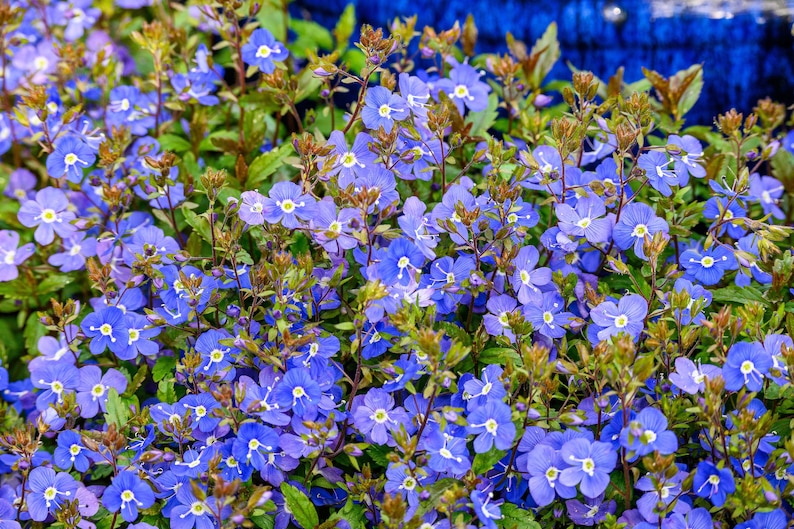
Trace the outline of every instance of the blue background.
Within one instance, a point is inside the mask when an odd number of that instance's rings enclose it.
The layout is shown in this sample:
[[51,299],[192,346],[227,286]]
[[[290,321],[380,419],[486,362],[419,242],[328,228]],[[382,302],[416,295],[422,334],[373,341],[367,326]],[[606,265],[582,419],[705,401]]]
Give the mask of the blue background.
[[[350,3],[355,4],[358,22],[383,27],[396,16],[418,15],[418,31],[426,24],[442,29],[451,27],[457,19],[462,23],[469,13],[473,14],[479,31],[477,53],[506,51],[504,36],[507,31],[530,46],[553,20],[558,23],[562,55],[548,79],[570,79],[569,61],[578,68],[591,70],[605,81],[622,64],[625,68],[625,80],[631,82],[642,78],[641,66],[645,66],[668,76],[695,63],[703,63],[705,84],[699,103],[687,116],[688,123],[710,124],[717,114],[733,107],[746,113],[752,110],[758,99],[767,96],[787,104],[794,104],[794,39],[791,32],[794,0],[742,0],[726,1],[692,0],[567,0],[555,1],[511,0],[452,0],[446,1],[414,0],[298,0],[295,15],[304,16],[308,13],[312,19],[328,27],[333,27],[345,6]],[[616,5],[625,17],[622,22],[612,21],[608,15]]]

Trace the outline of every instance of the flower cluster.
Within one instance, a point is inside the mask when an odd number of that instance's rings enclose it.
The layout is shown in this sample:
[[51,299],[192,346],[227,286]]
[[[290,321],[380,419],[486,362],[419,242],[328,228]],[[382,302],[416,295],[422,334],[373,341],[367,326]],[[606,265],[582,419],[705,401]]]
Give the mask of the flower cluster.
[[333,33],[267,3],[123,1],[93,5],[87,0],[14,0],[0,4],[3,71],[0,113],[0,297],[0,359],[0,527],[128,528],[511,528],[593,526],[637,528],[783,528],[791,524],[794,490],[792,249],[794,131],[786,135],[787,108],[765,99],[745,117],[734,109],[716,118],[716,127],[687,126],[684,116],[697,99],[703,79],[699,65],[667,77],[646,70],[646,82],[626,84],[621,70],[606,82],[579,70],[568,83],[543,83],[560,52],[553,24],[531,49],[509,38],[505,55],[475,55],[476,26],[417,32],[414,18],[354,34],[353,11],[346,11]]

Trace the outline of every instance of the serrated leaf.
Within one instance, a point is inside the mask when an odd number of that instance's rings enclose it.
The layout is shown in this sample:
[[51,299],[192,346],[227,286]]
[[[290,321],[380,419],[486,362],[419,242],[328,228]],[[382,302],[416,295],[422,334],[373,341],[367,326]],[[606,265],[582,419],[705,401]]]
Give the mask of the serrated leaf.
[[284,497],[286,505],[289,510],[303,529],[312,529],[319,524],[319,518],[315,507],[304,493],[295,487],[285,482],[281,484],[280,489]]
[[158,137],[159,142],[162,150],[178,153],[189,151],[191,148],[191,143],[181,136],[166,134]]
[[521,363],[521,358],[512,348],[504,347],[496,347],[492,348],[489,348],[481,352],[479,356],[479,362],[484,365],[495,364],[506,365],[508,359],[511,359],[514,363],[519,364]]
[[161,401],[170,404],[175,402],[177,400],[177,396],[174,387],[174,380],[162,380],[158,383],[157,398]]
[[195,229],[198,234],[207,242],[211,244],[212,240],[212,236],[209,223],[206,217],[200,216],[191,210],[183,207],[181,210],[188,225]]
[[728,303],[736,302],[746,304],[753,302],[757,302],[769,307],[770,303],[759,290],[752,286],[742,287],[732,285],[712,291],[713,300]]
[[507,529],[541,529],[541,525],[536,521],[532,512],[510,503],[506,503],[501,506],[501,512],[502,518],[497,520],[497,524],[500,528]]
[[356,22],[355,5],[351,3],[346,6],[333,31],[333,34],[336,41],[336,50],[341,53],[348,47],[350,39],[356,27]]
[[163,356],[158,358],[152,370],[152,374],[154,382],[159,382],[167,376],[174,374],[175,367],[177,362],[177,358],[173,356]]
[[258,189],[266,180],[270,176],[276,172],[285,158],[294,152],[292,145],[289,143],[285,143],[256,158],[250,165],[248,169],[248,177],[246,184],[246,189]]
[[472,471],[477,475],[481,475],[494,468],[495,464],[505,456],[506,452],[495,447],[492,447],[488,452],[476,454],[472,464]]
[[106,408],[107,412],[104,414],[105,420],[108,424],[112,424],[119,428],[123,427],[129,420],[131,415],[128,407],[127,407],[115,388],[110,388],[108,391],[108,398],[106,404]]
[[36,286],[36,295],[43,295],[54,292],[61,289],[74,281],[74,278],[63,274],[56,274],[48,276]]

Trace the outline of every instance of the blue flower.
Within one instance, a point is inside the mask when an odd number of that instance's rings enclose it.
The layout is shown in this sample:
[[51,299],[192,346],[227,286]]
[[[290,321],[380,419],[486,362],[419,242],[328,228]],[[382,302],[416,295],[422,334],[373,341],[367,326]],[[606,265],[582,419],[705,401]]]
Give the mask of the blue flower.
[[391,431],[399,431],[401,426],[409,424],[409,418],[402,407],[395,407],[394,398],[385,390],[378,388],[373,388],[363,396],[357,397],[353,404],[352,413],[355,427],[367,437],[367,442],[379,444],[394,444],[391,438]]
[[386,255],[381,262],[379,266],[379,270],[381,278],[386,284],[391,285],[395,284],[408,285],[414,277],[416,272],[424,265],[425,258],[423,254],[416,245],[404,239],[395,239],[389,246]]
[[461,476],[467,472],[471,467],[471,463],[466,445],[466,439],[462,437],[457,437],[452,435],[436,426],[429,426],[424,438],[423,445],[429,455],[429,460],[428,464],[431,469],[440,472],[447,472],[454,476]]
[[758,392],[762,389],[764,380],[773,364],[771,355],[757,342],[737,342],[729,350],[723,370],[723,376],[726,390],[737,391],[745,387],[748,391]]
[[317,383],[306,369],[296,368],[287,371],[283,379],[275,388],[275,400],[282,409],[292,409],[297,416],[302,417],[310,413],[314,413],[322,395],[321,389]]
[[267,223],[281,223],[285,228],[293,229],[301,226],[301,220],[307,221],[313,218],[316,212],[316,200],[307,194],[303,194],[299,186],[291,182],[279,182],[272,187],[267,198],[262,201],[263,205],[262,217]]
[[231,347],[221,344],[219,341],[229,339],[228,335],[214,329],[210,329],[201,334],[196,341],[195,349],[201,356],[202,361],[199,371],[209,376],[225,371],[230,367],[233,360],[232,354],[233,350]]
[[648,306],[646,300],[639,294],[629,294],[620,299],[617,305],[610,301],[603,302],[594,308],[590,314],[594,323],[604,329],[598,332],[598,340],[605,340],[622,332],[629,334],[633,338],[638,338],[644,329]]
[[678,448],[678,442],[674,433],[667,430],[667,419],[662,412],[655,408],[648,407],[644,409],[620,432],[620,444],[629,451],[629,457],[632,459],[650,454],[656,451],[664,455],[673,454]]
[[493,502],[493,493],[485,493],[476,489],[471,495],[471,499],[474,511],[484,528],[491,529],[496,529],[497,526],[495,520],[503,519],[500,508],[500,503]]
[[111,512],[121,512],[122,518],[128,522],[133,522],[137,519],[139,509],[147,509],[155,503],[155,496],[150,486],[141,480],[135,472],[123,471],[111,480],[111,485],[106,488],[102,498],[104,506]]
[[670,161],[664,153],[657,151],[652,151],[639,156],[637,163],[638,167],[644,170],[647,178],[653,188],[660,192],[664,196],[670,196],[672,193],[671,185],[679,185],[679,174],[669,169]]
[[552,275],[551,269],[546,267],[536,268],[539,258],[539,251],[533,246],[525,246],[520,249],[513,262],[515,270],[511,278],[511,283],[516,294],[518,301],[523,304],[533,303],[539,305],[542,301],[542,295],[541,291],[538,287],[545,286],[551,281]]
[[681,264],[686,270],[687,277],[696,280],[704,285],[708,286],[717,284],[722,278],[725,272],[736,268],[736,263],[732,251],[719,244],[707,250],[690,249],[683,252],[680,257]]
[[527,470],[531,476],[529,480],[529,489],[532,497],[538,505],[542,507],[551,504],[556,495],[568,499],[576,496],[576,490],[574,486],[568,486],[560,482],[560,474],[567,466],[562,460],[558,451],[548,445],[540,444],[532,449],[527,458]]
[[488,105],[488,94],[491,90],[489,85],[480,80],[480,74],[475,68],[468,64],[459,64],[450,71],[449,75],[449,79],[443,79],[437,82],[435,86],[439,91],[443,91],[456,105],[460,113],[463,114],[466,107],[473,112],[480,112],[486,109]]
[[27,509],[32,520],[39,522],[45,521],[49,515],[54,516],[63,505],[74,500],[78,487],[77,481],[65,471],[57,473],[52,469],[44,467],[36,467],[29,474],[27,485],[29,492],[26,497]]
[[40,368],[31,372],[31,380],[34,386],[44,390],[37,395],[36,402],[36,407],[39,411],[43,411],[50,407],[50,404],[59,404],[63,402],[64,393],[74,391],[80,383],[80,373],[76,367],[70,364],[59,362],[42,364]]
[[606,217],[606,208],[604,202],[599,198],[594,196],[578,199],[575,208],[566,203],[559,203],[554,206],[560,230],[568,236],[579,237],[585,237],[587,241],[593,244],[608,242],[612,231],[612,222]]
[[652,238],[657,232],[668,233],[668,225],[664,220],[656,216],[652,208],[645,204],[634,202],[623,208],[620,218],[613,230],[613,237],[617,246],[623,250],[633,247],[635,254],[642,259],[646,259],[643,247],[645,240]]
[[512,446],[516,433],[516,428],[512,421],[512,412],[511,407],[495,399],[491,399],[482,406],[478,407],[471,412],[468,417],[467,432],[476,436],[473,445],[476,453],[484,453],[490,450],[494,445],[501,450],[509,450]]
[[368,88],[365,97],[365,105],[361,112],[362,121],[367,128],[377,131],[381,127],[387,132],[391,132],[396,121],[401,121],[409,117],[410,113],[402,97],[393,93],[388,88],[378,86]]
[[[737,239],[745,235],[746,229],[741,221],[735,221],[732,219],[740,219],[746,217],[746,211],[741,206],[738,201],[732,201],[726,197],[712,197],[706,203],[703,209],[703,214],[706,219],[713,219],[714,223],[709,227],[712,229],[716,228],[717,235],[722,235],[727,231],[732,238]],[[716,223],[722,219],[722,223],[718,228]]]
[[282,43],[278,42],[274,37],[271,32],[263,28],[257,28],[250,36],[249,40],[242,46],[242,59],[247,64],[257,66],[262,73],[270,74],[275,71],[275,62],[283,62],[289,55],[289,53]]
[[698,464],[693,481],[693,491],[700,497],[705,498],[710,500],[714,506],[718,507],[722,506],[725,502],[727,495],[735,491],[735,482],[730,470],[724,468],[720,468],[707,461],[702,461]]
[[255,469],[260,470],[266,465],[269,455],[276,451],[279,445],[279,438],[277,433],[271,428],[255,423],[247,422],[240,426],[232,448],[232,453],[236,460],[254,467]]
[[84,174],[83,170],[93,165],[96,159],[95,152],[77,136],[69,135],[58,139],[55,143],[54,150],[47,157],[46,165],[49,176],[56,179],[66,177],[68,181],[75,183],[80,183]]
[[525,305],[524,310],[525,318],[533,324],[533,329],[540,334],[549,338],[560,338],[564,336],[566,331],[563,326],[568,324],[573,315],[569,312],[563,312],[564,304],[564,299],[555,291],[543,293],[542,302],[540,306],[532,305]]
[[123,353],[127,351],[129,335],[123,311],[116,307],[110,307],[87,315],[81,324],[81,328],[84,334],[91,339],[89,347],[92,354],[98,355],[104,352],[107,347],[114,353]]
[[610,444],[598,441],[592,442],[582,438],[576,438],[565,443],[559,451],[563,462],[569,466],[560,473],[560,482],[567,486],[574,486],[579,485],[582,494],[588,497],[595,498],[605,491],[609,483],[609,473],[614,469],[617,458],[617,454]]
[[[84,445],[80,434],[72,430],[65,430],[58,435],[57,446],[53,453],[53,461],[59,468],[69,471],[73,465],[76,471],[83,472],[87,471],[96,453],[87,449]],[[91,460],[88,456],[92,456]]]

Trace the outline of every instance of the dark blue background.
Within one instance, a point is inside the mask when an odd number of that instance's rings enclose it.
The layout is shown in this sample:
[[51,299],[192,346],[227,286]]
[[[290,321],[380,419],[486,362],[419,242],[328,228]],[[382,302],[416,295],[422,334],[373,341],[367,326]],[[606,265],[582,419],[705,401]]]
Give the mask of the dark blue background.
[[[476,52],[506,51],[504,36],[507,31],[530,46],[552,21],[557,21],[562,52],[561,59],[549,78],[570,78],[567,60],[578,68],[590,70],[605,80],[622,64],[625,68],[625,79],[630,82],[640,79],[642,65],[668,76],[695,63],[703,63],[705,84],[699,103],[687,116],[688,123],[710,124],[717,114],[733,107],[746,113],[752,110],[758,99],[768,96],[787,104],[794,104],[794,39],[791,32],[794,0],[701,1],[699,8],[686,7],[684,3],[697,4],[697,0],[562,0],[558,1],[500,0],[298,0],[295,15],[309,17],[331,28],[346,5],[353,2],[359,22],[383,27],[396,16],[418,15],[418,29],[430,24],[437,29],[450,28],[456,19],[462,23],[471,12],[480,33]],[[618,23],[609,21],[604,13],[617,4],[625,14],[625,21]],[[781,7],[775,14],[769,7]]]

